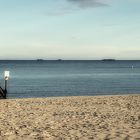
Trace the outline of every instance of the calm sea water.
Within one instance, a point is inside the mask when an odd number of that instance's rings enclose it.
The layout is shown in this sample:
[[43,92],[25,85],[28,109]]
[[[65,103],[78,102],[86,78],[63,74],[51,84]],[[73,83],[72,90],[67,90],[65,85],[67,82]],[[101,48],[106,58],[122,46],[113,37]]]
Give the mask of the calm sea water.
[[10,70],[10,79],[8,82],[8,98],[19,98],[40,97],[66,96],[97,95],[104,95],[133,94],[140,93],[140,61],[116,61],[112,62],[94,61],[40,61],[42,62],[36,61],[0,61],[0,84],[2,87],[4,86],[3,73],[4,70]]

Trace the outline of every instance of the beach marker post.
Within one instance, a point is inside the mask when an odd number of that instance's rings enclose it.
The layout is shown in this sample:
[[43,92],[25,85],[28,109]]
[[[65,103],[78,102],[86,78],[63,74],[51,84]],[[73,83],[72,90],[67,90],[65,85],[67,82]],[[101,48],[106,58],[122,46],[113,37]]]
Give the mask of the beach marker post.
[[10,75],[10,71],[4,71],[4,75],[5,83],[5,87],[4,91],[5,93],[5,97],[4,97],[6,100],[7,90],[7,82],[9,79]]

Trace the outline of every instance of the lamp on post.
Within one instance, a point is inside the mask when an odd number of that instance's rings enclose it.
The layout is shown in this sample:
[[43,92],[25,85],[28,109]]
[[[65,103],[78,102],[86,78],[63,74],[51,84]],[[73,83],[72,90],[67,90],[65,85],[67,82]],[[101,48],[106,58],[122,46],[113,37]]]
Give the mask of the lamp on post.
[[7,82],[9,79],[10,75],[10,71],[4,71],[5,86],[4,93],[5,93],[4,97],[6,100],[7,90]]

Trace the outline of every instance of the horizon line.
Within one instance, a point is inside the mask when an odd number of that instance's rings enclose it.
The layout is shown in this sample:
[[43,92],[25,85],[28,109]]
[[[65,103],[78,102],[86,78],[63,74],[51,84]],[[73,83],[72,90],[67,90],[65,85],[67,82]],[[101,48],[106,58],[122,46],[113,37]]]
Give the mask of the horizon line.
[[109,60],[122,61],[140,61],[140,59],[114,59],[110,58],[112,59],[108,58],[104,58],[106,59],[0,59],[0,61],[39,61],[37,60],[46,61],[96,61]]

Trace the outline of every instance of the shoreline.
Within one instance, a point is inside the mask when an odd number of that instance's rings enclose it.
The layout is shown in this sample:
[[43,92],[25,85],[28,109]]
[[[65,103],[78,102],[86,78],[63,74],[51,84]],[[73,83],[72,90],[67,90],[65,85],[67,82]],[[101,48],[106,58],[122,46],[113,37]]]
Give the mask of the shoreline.
[[94,139],[96,140],[101,139],[118,140],[122,139],[126,140],[140,139],[140,94],[130,94],[126,95],[118,95],[84,96],[58,97],[36,98],[29,98],[0,100],[0,140],[12,140],[19,139],[17,140],[28,139],[33,140],[35,139],[46,140],[77,139],[83,140],[90,139]]
[[[96,95],[84,95],[80,96],[82,95],[77,96],[79,95],[71,96],[52,96],[46,97],[48,96],[42,97],[27,97],[27,98],[25,97],[21,98],[23,97],[17,98],[8,98],[5,100],[22,100],[26,99],[24,100],[29,99],[55,99],[59,98],[57,99],[62,98],[67,98],[82,97],[107,97],[114,96],[112,97],[123,96],[140,96],[140,94],[136,93],[132,94],[131,93],[129,94],[117,94],[111,95],[113,94],[108,94],[100,95],[102,94]],[[6,99],[2,99],[1,97],[0,101],[4,100]]]

